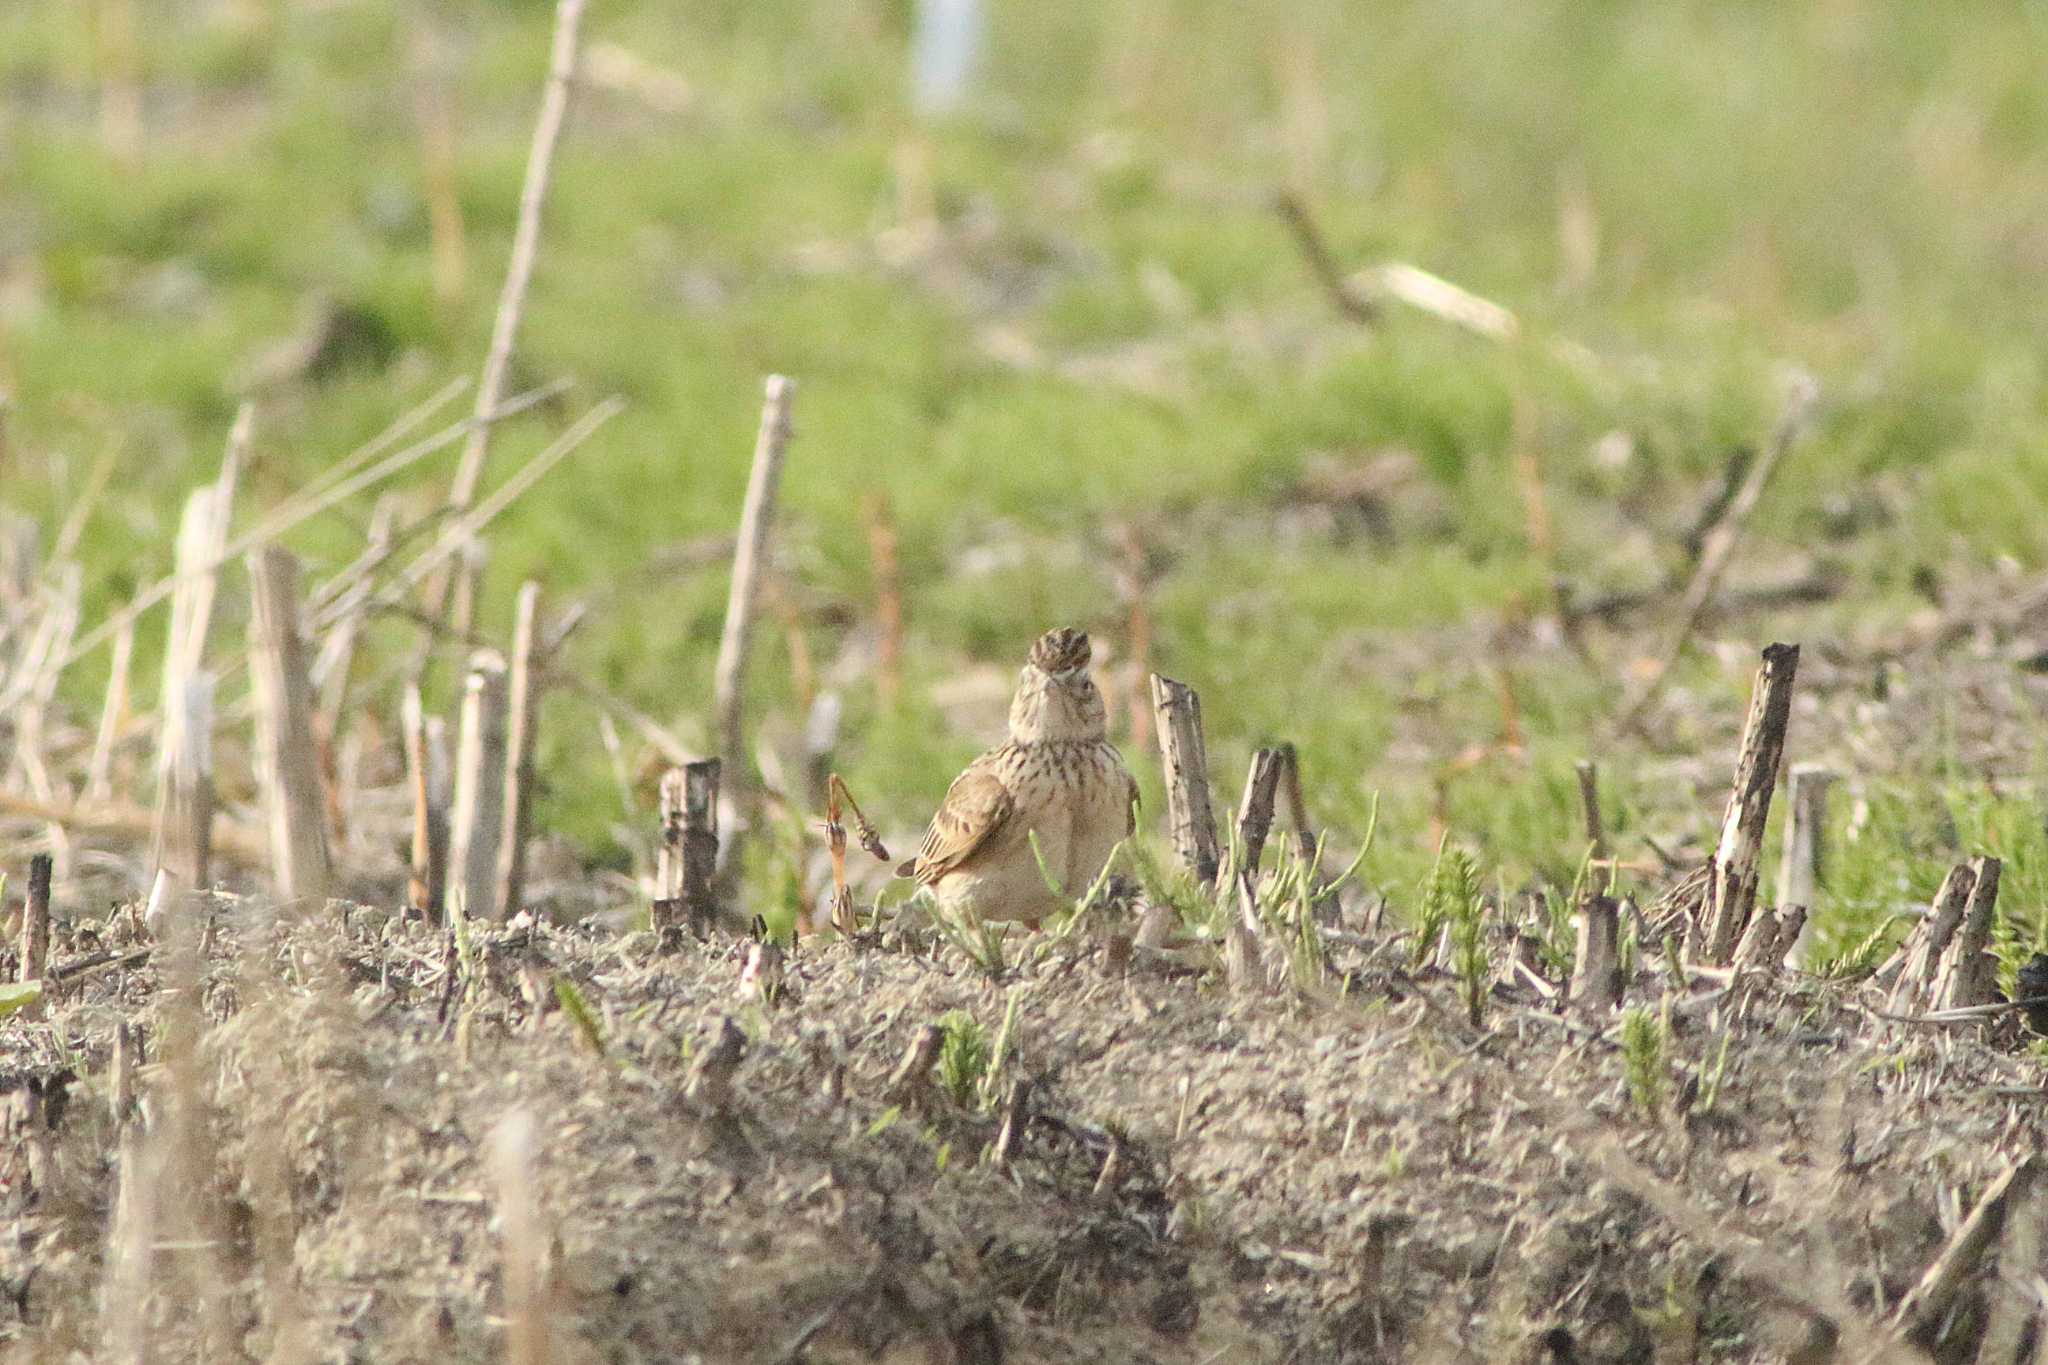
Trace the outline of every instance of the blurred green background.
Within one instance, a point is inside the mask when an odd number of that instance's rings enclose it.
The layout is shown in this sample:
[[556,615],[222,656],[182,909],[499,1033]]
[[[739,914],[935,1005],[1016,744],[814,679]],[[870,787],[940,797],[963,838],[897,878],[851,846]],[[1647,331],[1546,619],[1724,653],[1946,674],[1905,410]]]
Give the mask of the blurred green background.
[[[482,628],[504,635],[521,578],[594,604],[569,665],[702,743],[726,576],[669,552],[735,524],[766,372],[799,379],[775,590],[752,672],[756,719],[800,718],[803,661],[847,706],[838,767],[897,826],[920,821],[998,712],[949,706],[976,663],[1008,672],[1049,624],[1091,628],[1111,669],[1131,657],[1117,568],[1141,542],[1155,666],[1200,687],[1225,788],[1258,741],[1299,742],[1318,819],[1355,831],[1375,790],[1388,798],[1379,876],[1404,880],[1427,862],[1438,815],[1508,877],[1568,876],[1579,854],[1570,767],[1612,710],[1637,647],[1623,638],[1595,664],[1556,648],[1514,659],[1512,681],[1529,763],[1442,784],[1434,774],[1504,726],[1488,641],[1545,610],[1554,575],[1587,593],[1656,587],[1734,449],[1765,438],[1794,365],[1818,377],[1824,407],[1755,519],[1745,564],[1826,562],[1855,589],[1811,619],[1841,631],[1907,618],[1928,581],[2041,563],[2048,538],[2042,327],[2048,239],[2048,3],[1237,3],[1232,0],[995,0],[967,99],[942,115],[911,107],[912,6],[902,0],[589,0],[585,53],[515,365],[516,387],[569,375],[572,393],[499,434],[487,487],[606,393],[631,407],[495,528]],[[55,525],[108,449],[117,474],[82,548],[91,620],[164,571],[183,493],[211,474],[237,402],[258,402],[258,438],[240,524],[482,358],[508,248],[553,19],[543,0],[12,0],[0,10],[0,388],[12,396],[0,498]],[[1504,345],[1396,305],[1371,328],[1336,314],[1273,205],[1282,189],[1301,196],[1344,269],[1407,260],[1513,310],[1524,340]],[[544,825],[616,860],[623,809],[586,700],[558,693],[543,733]],[[875,616],[865,501],[880,493],[894,510],[905,581],[905,687],[885,701],[856,649]],[[1644,774],[1625,745],[1606,766],[1621,828],[1704,829],[1719,807]],[[1739,720],[1752,659],[1696,653],[1681,679],[1726,728]],[[359,548],[367,499],[291,538],[317,568],[344,564]],[[388,620],[373,635],[362,695],[389,714],[410,631]],[[351,320],[350,340],[308,370],[275,359],[321,313]],[[1539,470],[1554,545],[1533,531],[1517,464]],[[453,453],[407,476],[424,509],[445,485]],[[106,674],[101,653],[67,681],[91,705]],[[1757,644],[1783,624],[1765,612],[1730,629]]]

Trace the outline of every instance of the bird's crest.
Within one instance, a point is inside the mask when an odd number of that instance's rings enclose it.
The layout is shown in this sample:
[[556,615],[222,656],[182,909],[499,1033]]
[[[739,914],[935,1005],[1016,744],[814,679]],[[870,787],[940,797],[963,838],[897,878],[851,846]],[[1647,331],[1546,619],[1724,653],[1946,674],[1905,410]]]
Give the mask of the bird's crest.
[[1034,643],[1029,656],[1029,664],[1048,674],[1056,674],[1087,667],[1092,653],[1089,638],[1085,632],[1062,626],[1046,632]]

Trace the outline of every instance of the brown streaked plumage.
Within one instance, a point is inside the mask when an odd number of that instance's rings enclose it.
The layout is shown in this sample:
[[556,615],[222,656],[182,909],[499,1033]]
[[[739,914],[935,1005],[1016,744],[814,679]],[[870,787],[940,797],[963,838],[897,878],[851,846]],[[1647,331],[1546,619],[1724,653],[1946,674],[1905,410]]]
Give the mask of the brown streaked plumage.
[[1010,709],[1008,741],[980,756],[951,784],[916,854],[897,870],[930,888],[944,908],[971,910],[984,920],[1021,920],[1034,925],[1065,899],[1045,884],[1048,872],[1068,897],[1081,895],[1101,872],[1116,844],[1133,832],[1136,784],[1105,737],[1103,701],[1087,671],[1092,649],[1084,632],[1062,627],[1043,634],[1032,647]]

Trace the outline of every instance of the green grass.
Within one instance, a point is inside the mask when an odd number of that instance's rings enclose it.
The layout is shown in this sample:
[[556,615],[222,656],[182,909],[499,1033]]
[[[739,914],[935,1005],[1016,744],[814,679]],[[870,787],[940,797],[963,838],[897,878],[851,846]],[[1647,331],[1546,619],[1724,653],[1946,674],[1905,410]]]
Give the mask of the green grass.
[[[885,490],[899,516],[910,625],[907,688],[894,706],[853,684],[840,763],[883,819],[918,820],[986,734],[948,727],[929,690],[971,660],[1011,667],[1035,632],[1068,620],[1121,644],[1123,622],[1100,558],[1110,523],[1138,521],[1173,557],[1155,599],[1157,665],[1199,685],[1227,790],[1259,742],[1297,742],[1319,822],[1355,830],[1384,790],[1387,835],[1366,870],[1381,885],[1414,885],[1430,861],[1431,774],[1389,753],[1418,714],[1449,757],[1500,726],[1482,660],[1451,655],[1416,687],[1378,662],[1398,636],[1489,621],[1542,600],[1550,570],[1531,553],[1508,458],[1518,401],[1530,410],[1565,572],[1588,586],[1641,586],[1664,562],[1627,540],[1641,526],[1668,538],[1731,449],[1768,431],[1781,361],[1814,371],[1827,406],[1754,522],[1758,546],[1814,544],[1836,499],[1890,479],[1914,510],[1829,549],[1867,589],[1856,610],[1903,611],[1913,571],[2048,560],[2048,470],[2037,304],[2048,259],[2048,96],[2038,79],[2048,28],[2040,5],[1445,4],[1242,6],[1215,0],[999,6],[979,99],[920,133],[904,99],[907,3],[594,4],[586,33],[681,73],[696,101],[674,117],[602,89],[582,92],[562,151],[517,373],[576,377],[572,406],[621,391],[633,406],[495,531],[485,624],[504,633],[520,579],[606,599],[570,664],[701,741],[725,586],[720,572],[648,581],[651,553],[734,523],[765,371],[800,378],[783,539],[800,598],[850,607],[806,625],[811,654],[826,665],[872,598],[859,496]],[[164,570],[182,493],[211,472],[249,361],[321,294],[377,317],[401,352],[393,364],[263,393],[252,497],[271,502],[482,355],[513,221],[551,17],[543,2],[137,3],[147,135],[139,164],[117,166],[98,137],[96,48],[86,6],[19,0],[0,15],[0,384],[15,400],[0,496],[54,524],[99,450],[118,442],[120,475],[84,549],[92,615]],[[1551,655],[1515,675],[1529,755],[1452,780],[1441,813],[1507,882],[1569,880],[1579,855],[1569,761],[1587,752],[1618,681]],[[1503,348],[1401,312],[1368,333],[1333,320],[1269,202],[1282,182],[1308,197],[1343,262],[1404,258],[1453,278],[1604,357],[1591,376],[1534,346]],[[1411,450],[1443,514],[1382,541],[1272,535],[1272,507],[1318,454]],[[469,266],[459,301],[435,299],[414,102],[416,36],[440,39],[456,114]],[[619,800],[584,704],[558,695],[545,717],[541,822],[614,859]],[[1843,861],[1830,932],[1849,937],[1880,901],[1939,874],[1905,814],[1870,827]],[[924,137],[945,244],[935,263],[890,263],[874,237],[897,222],[899,148]],[[1965,805],[1966,836],[2015,848],[2017,889],[2045,876],[2032,807]],[[1635,780],[1626,752],[1605,764],[1618,840],[1697,807]],[[765,629],[753,672],[759,717],[791,699],[786,641]],[[1739,715],[1747,676],[1694,657],[1678,681]],[[324,566],[352,554],[363,506],[293,538]],[[506,430],[491,468],[499,478],[573,414],[564,408]],[[1574,275],[1559,223],[1581,201],[1598,227],[1590,273]],[[995,327],[1036,347],[1046,366],[1014,369],[983,344]],[[1618,470],[1589,453],[1616,430],[1636,453]],[[370,642],[376,658],[401,658],[406,631],[386,623]],[[445,483],[446,459],[406,480],[424,498]],[[103,658],[69,680],[81,700],[97,696]],[[372,671],[372,702],[392,703],[389,672]]]

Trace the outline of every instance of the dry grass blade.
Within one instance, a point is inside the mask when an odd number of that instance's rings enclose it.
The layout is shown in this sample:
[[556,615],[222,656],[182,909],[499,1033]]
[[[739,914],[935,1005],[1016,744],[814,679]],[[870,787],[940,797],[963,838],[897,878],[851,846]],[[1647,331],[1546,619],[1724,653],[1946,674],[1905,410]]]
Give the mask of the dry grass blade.
[[115,637],[101,717],[87,771],[83,799],[90,803],[103,803],[111,798],[114,752],[129,711],[129,687],[135,632],[132,620],[119,630]]
[[1735,551],[1748,518],[1760,502],[1772,473],[1806,430],[1818,398],[1818,386],[1809,375],[1795,375],[1770,442],[1761,457],[1755,461],[1719,521],[1703,536],[1699,561],[1681,599],[1677,621],[1666,643],[1652,660],[1652,671],[1623,709],[1617,728],[1625,732],[1636,727],[1693,635]]
[[737,787],[747,787],[743,732],[744,675],[750,650],[754,611],[766,560],[784,460],[791,433],[790,409],[795,384],[784,376],[770,375],[767,380],[757,440],[743,507],[721,641],[714,673],[714,700],[721,754]]
[[1327,241],[1302,198],[1292,190],[1282,192],[1275,198],[1275,208],[1293,236],[1316,281],[1337,311],[1352,322],[1367,326],[1378,320],[1380,310],[1376,301],[1367,292],[1356,287],[1344,274],[1330,250]]
[[2009,1207],[2031,1194],[2040,1172],[2040,1158],[2031,1153],[2014,1164],[1993,1182],[1919,1281],[1894,1310],[1889,1321],[1896,1327],[1929,1327],[1943,1315],[1961,1287],[1963,1280],[1974,1270],[2003,1227]]
[[[505,386],[532,276],[537,262],[543,210],[550,185],[554,159],[566,117],[576,67],[579,31],[586,0],[558,0],[548,75],[531,143],[507,271],[499,296],[491,340],[478,388],[475,411],[478,418],[493,411]],[[448,507],[466,514],[483,479],[492,429],[479,421],[471,430],[449,488]],[[443,577],[429,596],[428,614],[438,625],[448,604],[448,581]],[[474,593],[465,567],[455,595],[459,598]]]
[[478,389],[475,412],[477,422],[471,429],[450,488],[449,505],[459,511],[468,509],[482,478],[488,453],[489,428],[481,419],[495,410],[510,370],[512,355],[539,249],[542,214],[552,175],[554,157],[566,117],[576,64],[579,28],[585,0],[558,0],[548,75],[529,153],[507,273],[500,292],[491,341]]
[[530,460],[528,464],[478,504],[445,526],[436,544],[406,567],[393,589],[387,592],[382,600],[395,601],[407,590],[417,586],[442,564],[459,551],[529,489],[626,406],[623,398],[614,396],[597,405]]
[[[215,573],[230,559],[259,544],[273,540],[307,520],[345,502],[348,498],[454,443],[480,420],[468,417],[315,495],[304,491],[259,521],[253,529],[227,542],[219,557],[194,569],[195,573]],[[174,573],[138,593],[128,605],[77,640],[64,657],[67,664],[86,655],[173,593],[186,575]],[[494,423],[519,414],[561,391],[559,383],[517,397],[495,411],[487,420]],[[403,426],[411,417],[399,419]]]
[[59,563],[72,558],[94,511],[98,506],[118,462],[121,446],[115,442],[109,444],[96,460],[83,488],[74,500],[54,541],[48,558],[51,563]]
[[[122,803],[84,805],[44,802],[0,789],[0,815],[32,820],[63,828],[74,835],[147,841],[153,837],[157,819],[151,810]],[[264,867],[269,855],[264,836],[242,824],[217,821],[212,838],[213,852],[231,857],[245,867]]]

